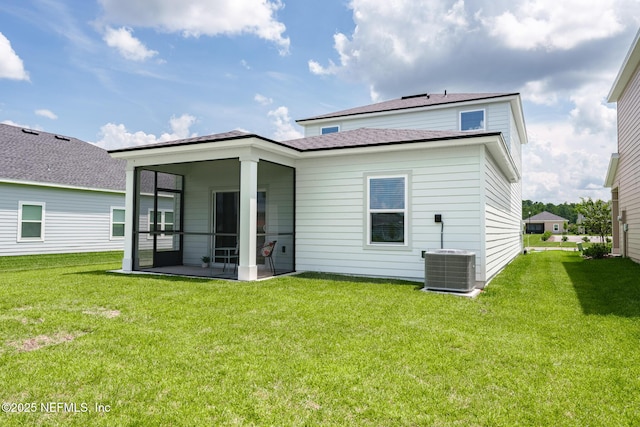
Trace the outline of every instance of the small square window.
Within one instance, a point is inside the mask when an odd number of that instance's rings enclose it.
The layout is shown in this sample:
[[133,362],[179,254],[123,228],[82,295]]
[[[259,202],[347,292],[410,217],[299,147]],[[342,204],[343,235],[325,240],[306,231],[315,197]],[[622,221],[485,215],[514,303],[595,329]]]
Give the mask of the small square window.
[[485,110],[474,110],[472,111],[464,111],[460,112],[460,130],[462,131],[481,130],[485,130]]

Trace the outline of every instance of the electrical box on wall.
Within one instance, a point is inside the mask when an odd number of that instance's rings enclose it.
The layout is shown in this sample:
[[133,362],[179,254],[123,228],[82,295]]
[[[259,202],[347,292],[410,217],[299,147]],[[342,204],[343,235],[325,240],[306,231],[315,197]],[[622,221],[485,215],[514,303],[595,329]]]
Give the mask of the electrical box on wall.
[[434,221],[437,223],[441,223],[442,221],[442,215],[440,214],[435,214]]

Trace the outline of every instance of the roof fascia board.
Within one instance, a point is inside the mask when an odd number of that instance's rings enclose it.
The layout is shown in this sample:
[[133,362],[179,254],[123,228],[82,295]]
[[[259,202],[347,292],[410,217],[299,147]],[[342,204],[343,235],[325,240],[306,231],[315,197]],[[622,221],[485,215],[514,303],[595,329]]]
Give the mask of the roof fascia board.
[[250,155],[251,148],[258,148],[265,152],[277,155],[279,159],[294,158],[299,157],[299,152],[274,141],[263,140],[255,137],[243,138],[186,144],[152,147],[127,151],[118,151],[109,153],[115,158],[124,159],[137,166],[158,165],[233,158]]
[[603,186],[606,188],[610,188],[613,186],[617,173],[618,166],[619,160],[619,153],[612,153]]
[[617,102],[628,84],[635,71],[640,63],[640,29],[635,37],[633,42],[624,60],[607,98],[608,102]]
[[9,184],[19,185],[34,186],[50,188],[73,190],[99,192],[106,193],[121,194],[125,194],[124,190],[107,189],[88,187],[76,186],[61,184],[41,182],[24,180],[16,180],[0,178],[0,183]]
[[294,120],[300,125],[319,124],[335,121],[336,119],[349,120],[352,118],[369,117],[375,117],[393,115],[409,111],[413,112],[417,112],[449,108],[453,108],[471,106],[483,104],[494,103],[497,101],[504,101],[516,96],[516,94],[505,94],[507,95],[463,101],[453,101],[448,103],[444,103],[432,105],[412,107],[399,108],[381,111],[356,113],[352,114],[337,115],[329,117],[320,118],[302,119]]
[[526,124],[524,119],[524,115],[523,108],[520,96],[514,95],[510,100],[512,113],[514,116],[516,122],[516,126],[520,139],[521,145],[528,144],[528,136],[526,128]]

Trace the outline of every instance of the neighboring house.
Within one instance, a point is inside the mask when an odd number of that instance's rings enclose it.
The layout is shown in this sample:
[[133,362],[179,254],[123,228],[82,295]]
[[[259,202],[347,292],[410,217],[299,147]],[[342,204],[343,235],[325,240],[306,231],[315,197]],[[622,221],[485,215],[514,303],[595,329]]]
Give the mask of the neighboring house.
[[610,187],[612,195],[612,253],[619,253],[640,263],[640,125],[640,68],[640,31],[639,31],[624,61],[608,97],[608,101],[617,103],[618,150],[611,157],[605,181],[605,187]]
[[170,177],[171,184],[158,184],[156,192],[175,194],[173,233],[172,250],[140,250],[141,243],[160,235],[140,226],[140,215],[127,215],[124,270],[179,271],[179,266],[198,265],[201,257],[237,248],[237,269],[233,278],[253,280],[262,275],[267,260],[257,251],[264,241],[278,241],[272,256],[276,272],[312,271],[424,280],[423,250],[442,248],[467,250],[476,253],[476,282],[481,287],[522,251],[521,236],[521,145],[528,142],[519,93],[502,94],[447,94],[414,96],[298,121],[305,129],[305,138],[281,142],[239,131],[109,151],[113,157],[127,160],[127,212],[141,211],[139,182]]
[[106,151],[94,145],[74,138],[2,124],[0,124],[0,147],[3,153],[0,157],[0,256],[32,254],[117,250],[123,250],[125,214],[124,210],[125,162],[111,158]]
[[561,234],[566,231],[565,224],[568,224],[569,220],[546,211],[532,216],[523,220],[525,227],[525,234],[542,234],[548,231],[554,234]]

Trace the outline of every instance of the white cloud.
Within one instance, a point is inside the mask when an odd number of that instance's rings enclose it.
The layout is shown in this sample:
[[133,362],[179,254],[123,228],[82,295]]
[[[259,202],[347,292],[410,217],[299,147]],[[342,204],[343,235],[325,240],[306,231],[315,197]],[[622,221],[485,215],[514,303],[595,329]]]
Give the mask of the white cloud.
[[309,70],[312,74],[317,75],[332,75],[337,73],[338,68],[333,61],[329,60],[329,65],[326,67],[322,66],[319,62],[313,60],[309,60],[308,63]]
[[4,78],[18,80],[29,80],[29,74],[25,71],[22,59],[19,57],[13,49],[9,40],[0,32],[0,78]]
[[47,109],[37,109],[39,110],[35,110],[35,114],[43,117],[48,118],[52,120],[56,120],[58,117],[56,114],[51,111]]
[[171,129],[171,133],[163,133],[159,138],[154,135],[139,131],[133,133],[128,131],[124,124],[120,124],[108,123],[100,128],[100,138],[95,144],[107,150],[150,144],[198,136],[190,131],[190,127],[196,122],[196,118],[188,114],[184,114],[178,117],[172,116],[169,122]]
[[519,3],[514,2],[513,10],[507,10],[497,16],[487,18],[482,21],[489,31],[489,34],[512,48],[529,50],[540,48],[551,50],[559,49],[564,50],[570,49],[586,41],[606,38],[616,34],[624,28],[616,14],[616,0],[602,0],[586,3],[582,0],[526,0]]
[[273,103],[273,99],[271,98],[269,98],[261,94],[257,94],[254,96],[254,100],[260,104],[264,106],[269,105]]
[[285,55],[289,52],[290,40],[282,35],[286,29],[285,25],[277,20],[276,13],[285,6],[280,0],[184,0],[180,1],[170,0],[148,0],[143,2],[127,0],[100,0],[105,13],[105,21],[127,25],[157,28],[169,32],[180,32],[186,37],[248,34],[252,34],[277,45],[281,54]]
[[348,7],[352,10],[354,25],[352,32],[335,34],[332,41],[336,56],[325,61],[309,58],[308,67],[311,74],[324,77],[331,76],[360,83],[367,87],[374,102],[416,93],[433,92],[521,92],[531,142],[524,149],[524,197],[542,201],[576,201],[581,196],[606,198],[609,191],[601,187],[611,151],[615,151],[615,109],[606,104],[605,98],[640,23],[640,3],[636,0],[604,0],[586,3],[581,0],[473,0],[351,0]]
[[117,49],[118,51],[124,58],[135,61],[146,61],[159,53],[156,51],[147,49],[142,42],[132,35],[132,30],[129,28],[122,27],[118,29],[107,27],[103,38],[107,45]]
[[288,108],[284,106],[280,106],[274,110],[268,112],[268,116],[272,118],[274,125],[276,129],[273,135],[273,139],[280,141],[302,138],[303,134],[299,131],[295,129],[293,122],[289,115]]
[[528,124],[529,144],[523,147],[523,199],[556,203],[577,202],[580,197],[589,197],[606,200],[610,199],[610,190],[603,187],[604,180],[611,152],[611,133],[578,133],[569,121]]

